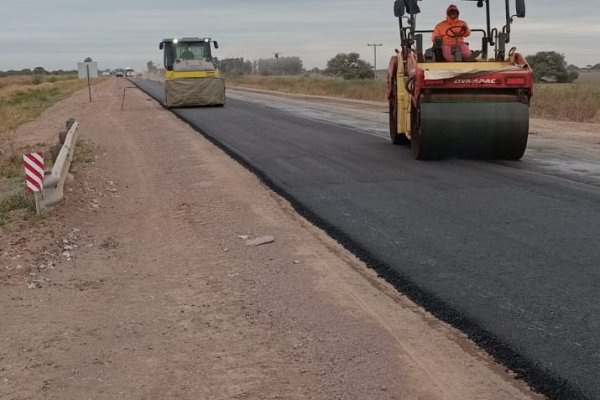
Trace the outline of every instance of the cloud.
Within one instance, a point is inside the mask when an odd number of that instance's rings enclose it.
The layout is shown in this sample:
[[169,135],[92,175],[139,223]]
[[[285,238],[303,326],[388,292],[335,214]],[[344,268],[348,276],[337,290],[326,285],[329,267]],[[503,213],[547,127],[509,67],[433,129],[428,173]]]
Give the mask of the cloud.
[[[373,49],[367,47],[367,43],[384,43],[378,50],[378,65],[383,66],[399,42],[398,23],[392,12],[392,0],[371,1],[357,0],[169,0],[105,0],[92,2],[77,0],[21,0],[5,4],[0,15],[0,70],[29,68],[40,65],[50,69],[71,69],[87,55],[98,61],[101,68],[116,68],[127,64],[141,70],[151,60],[160,65],[162,58],[157,45],[163,38],[182,36],[210,36],[220,41],[221,48],[215,53],[219,58],[242,57],[248,59],[269,58],[276,51],[288,56],[300,55],[306,67],[324,67],[328,59],[341,52],[357,52],[372,63]],[[512,41],[526,54],[549,49],[565,53],[570,62],[587,65],[600,62],[597,48],[600,30],[589,11],[597,9],[597,0],[581,0],[576,3],[554,0],[528,1],[527,19],[514,21]],[[422,14],[418,18],[420,28],[431,29],[444,15],[445,9],[453,0],[421,1]],[[473,27],[482,27],[485,20],[484,13],[471,2],[460,2],[461,15]],[[504,21],[503,2],[495,2],[492,24],[502,27]]]

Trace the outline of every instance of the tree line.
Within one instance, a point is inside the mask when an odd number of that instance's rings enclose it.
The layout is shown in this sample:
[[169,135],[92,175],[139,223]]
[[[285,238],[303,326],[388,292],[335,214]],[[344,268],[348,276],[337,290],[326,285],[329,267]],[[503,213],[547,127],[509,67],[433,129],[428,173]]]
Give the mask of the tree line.
[[[255,61],[249,61],[242,58],[233,58],[221,60],[218,64],[219,68],[225,73],[242,75],[249,74],[272,75],[296,75],[307,72],[303,67],[302,60],[298,57],[282,57],[277,56],[270,59],[262,59]],[[567,83],[575,81],[579,76],[579,67],[568,65],[563,54],[553,51],[543,51],[526,57],[528,63],[534,71],[534,81],[539,82],[548,82]],[[361,59],[359,53],[339,53],[327,62],[327,66],[324,70],[314,69],[310,71],[343,78],[347,80],[358,79],[373,79],[375,71],[371,64]],[[587,70],[600,70],[600,63],[593,65],[587,65]]]
[[[221,60],[215,59],[218,68],[226,74],[235,75],[244,75],[255,74],[267,76],[272,75],[297,75],[308,72],[322,73],[327,75],[341,77],[346,80],[359,79],[371,79],[375,77],[373,65],[360,58],[359,53],[340,53],[328,60],[326,68],[322,70],[315,68],[308,71],[304,68],[302,60],[296,56],[284,57],[277,53],[273,57],[250,61],[243,58],[229,58]],[[536,82],[551,82],[566,83],[575,81],[578,77],[580,68],[573,65],[568,65],[563,54],[553,51],[544,51],[525,57],[534,72],[534,78]],[[77,70],[60,70],[48,71],[42,67],[31,69],[0,71],[0,77],[16,75],[65,75],[76,74]],[[150,61],[147,65],[149,72],[159,72],[158,68]],[[593,65],[588,65],[585,70],[600,71],[600,63]]]
[[42,67],[37,67],[33,69],[12,70],[0,71],[0,77],[4,77],[21,75],[67,75],[76,74],[79,72],[76,70],[63,70],[61,69],[52,71],[48,71]]
[[243,58],[230,58],[216,61],[217,67],[226,74],[235,75],[243,75],[254,74],[266,76],[273,75],[297,75],[309,72],[322,73],[328,75],[337,76],[347,79],[370,79],[374,78],[374,73],[373,66],[367,62],[361,59],[359,53],[339,53],[327,62],[327,67],[323,70],[315,68],[308,71],[304,68],[302,60],[298,56],[285,57],[277,54],[272,58],[250,61]]
[[297,75],[306,72],[301,59],[295,56],[289,57],[282,57],[277,54],[274,58],[266,59],[261,59],[252,61],[241,58],[230,58],[217,61],[217,66],[223,73],[243,75],[250,74],[257,74],[266,76],[271,75]]

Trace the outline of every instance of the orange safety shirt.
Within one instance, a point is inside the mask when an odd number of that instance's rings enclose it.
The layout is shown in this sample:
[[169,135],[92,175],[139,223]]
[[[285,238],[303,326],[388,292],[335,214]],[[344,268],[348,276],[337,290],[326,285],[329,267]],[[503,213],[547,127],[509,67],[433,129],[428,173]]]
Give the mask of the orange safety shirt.
[[[432,35],[432,41],[437,37],[443,37],[443,45],[448,46],[452,46],[456,44],[460,44],[464,43],[464,37],[468,37],[471,33],[471,31],[468,27],[464,35],[456,38],[452,38],[446,34],[448,28],[455,26],[460,27],[467,24],[465,22],[457,18],[458,19],[453,20],[448,17],[447,19],[437,24]],[[452,33],[450,35],[460,32],[460,28],[454,28]]]

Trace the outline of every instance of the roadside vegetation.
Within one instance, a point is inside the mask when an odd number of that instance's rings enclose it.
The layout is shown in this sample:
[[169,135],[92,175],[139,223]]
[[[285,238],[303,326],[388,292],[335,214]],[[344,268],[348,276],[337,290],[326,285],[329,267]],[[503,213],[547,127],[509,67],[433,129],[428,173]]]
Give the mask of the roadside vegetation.
[[0,198],[0,231],[10,231],[10,227],[8,225],[9,217],[13,211],[20,211],[24,220],[31,220],[35,215],[35,202],[33,197],[22,191],[17,193],[10,193],[5,195]]
[[371,79],[347,80],[340,78],[335,78],[317,74],[309,74],[297,76],[270,76],[246,75],[227,77],[227,82],[228,86],[237,86],[295,94],[302,94],[344,98],[358,100],[380,101],[381,102],[386,101],[386,81],[379,79],[375,80]]
[[[295,94],[301,94],[362,100],[386,102],[386,82],[381,76],[376,79],[348,80],[316,74],[308,74],[300,76],[274,76],[240,75],[227,77],[227,85]],[[583,72],[575,83],[536,84],[532,104],[532,117],[566,121],[596,123],[600,122],[600,72]]]
[[[534,89],[534,96],[532,102],[532,116],[539,118],[555,120],[594,123],[600,123],[600,73],[581,73],[577,82],[568,84],[537,84]],[[585,76],[589,74],[597,76]]]
[[600,122],[600,64],[581,69],[573,65],[568,65],[563,55],[554,51],[543,51],[527,57],[527,61],[533,70],[536,84],[532,104],[532,115],[540,118],[581,122]]
[[[24,177],[22,154],[35,150],[32,148],[15,148],[9,135],[20,126],[37,118],[47,109],[56,103],[67,98],[77,91],[87,86],[87,80],[78,80],[76,74],[34,74],[25,75],[9,74],[0,75],[0,228],[5,229],[12,211],[20,210],[23,218],[31,220],[35,213],[35,205],[31,196],[24,191]],[[38,144],[35,149],[48,148],[44,152],[47,165],[49,165],[52,152],[48,149],[54,144]],[[101,78],[92,83],[100,82]]]
[[0,141],[9,132],[15,130],[18,126],[35,119],[44,111],[54,104],[70,96],[76,91],[87,86],[87,80],[78,80],[76,75],[32,75],[28,76],[11,76],[0,78]]

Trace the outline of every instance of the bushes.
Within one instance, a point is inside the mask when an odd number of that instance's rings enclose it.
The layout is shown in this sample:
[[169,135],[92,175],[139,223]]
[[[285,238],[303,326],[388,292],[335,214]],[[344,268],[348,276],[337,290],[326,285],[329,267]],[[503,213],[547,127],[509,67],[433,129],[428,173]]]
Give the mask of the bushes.
[[340,76],[347,80],[356,79],[370,79],[374,78],[374,74],[373,67],[368,63],[360,58],[359,53],[351,53],[347,54],[341,53],[328,61],[325,73],[334,76]]
[[534,80],[537,82],[544,81],[552,81],[562,83],[572,82],[577,79],[578,75],[577,71],[567,71],[567,63],[563,55],[553,51],[548,52],[539,52],[534,55],[527,56],[527,61],[533,70],[534,72]]

